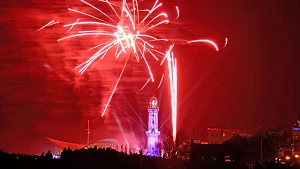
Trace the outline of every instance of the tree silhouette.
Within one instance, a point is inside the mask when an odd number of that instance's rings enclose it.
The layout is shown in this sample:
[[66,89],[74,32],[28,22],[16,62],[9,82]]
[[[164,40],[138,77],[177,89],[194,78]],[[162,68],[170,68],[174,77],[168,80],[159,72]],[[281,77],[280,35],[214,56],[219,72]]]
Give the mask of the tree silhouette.
[[172,154],[173,150],[175,146],[175,144],[172,137],[171,132],[167,132],[163,137],[162,141],[162,145],[164,152],[164,157],[166,158],[170,158]]
[[237,134],[233,135],[230,139],[224,142],[223,144],[236,144],[241,145],[244,149],[249,155],[247,160],[252,162],[259,161],[260,161],[261,147],[261,140],[262,142],[262,151],[263,161],[266,162],[271,160],[277,157],[281,156],[282,151],[291,151],[291,145],[292,135],[290,131],[282,128],[270,128],[272,129],[268,129],[256,132],[251,137],[243,136]]
[[[291,150],[291,143],[292,137],[291,132],[282,128],[273,128],[262,131],[262,146],[264,161],[268,161],[275,158],[280,156],[281,154],[281,150]],[[256,133],[253,138],[256,140],[255,143],[259,140],[260,140],[260,135],[257,133]]]
[[173,140],[173,136],[172,138],[171,132],[168,132],[164,135],[163,140],[163,144],[162,146],[164,151],[167,155],[168,158],[170,158],[175,155],[178,154],[179,154],[183,151],[188,151],[190,148],[190,141],[187,135],[183,130],[179,130],[177,134],[177,136],[175,142]]

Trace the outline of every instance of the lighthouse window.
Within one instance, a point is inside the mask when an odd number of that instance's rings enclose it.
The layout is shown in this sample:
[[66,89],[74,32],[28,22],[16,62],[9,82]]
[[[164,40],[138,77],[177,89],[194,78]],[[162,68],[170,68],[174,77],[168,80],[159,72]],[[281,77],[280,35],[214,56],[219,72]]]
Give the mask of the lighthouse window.
[[154,121],[152,121],[152,124],[154,124]]
[[154,114],[152,114],[152,117],[154,117]]

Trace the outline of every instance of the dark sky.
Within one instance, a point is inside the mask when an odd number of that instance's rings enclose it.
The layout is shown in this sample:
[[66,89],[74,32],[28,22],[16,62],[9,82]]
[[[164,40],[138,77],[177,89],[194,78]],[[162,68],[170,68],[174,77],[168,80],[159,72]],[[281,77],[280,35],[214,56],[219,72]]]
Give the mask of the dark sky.
[[[160,67],[150,60],[156,78],[156,82],[139,91],[148,78],[147,69],[143,63],[137,63],[131,58],[119,87],[104,118],[100,115],[121,69],[125,59],[107,59],[81,75],[74,68],[88,58],[92,53],[85,50],[98,43],[98,38],[72,40],[58,43],[57,39],[65,35],[61,25],[55,25],[39,32],[34,31],[53,19],[67,23],[74,22],[78,16],[67,12],[67,8],[91,10],[78,1],[58,0],[44,1],[32,0],[11,1],[7,2],[0,2],[0,40],[1,57],[0,62],[0,147],[12,152],[39,153],[53,147],[44,137],[80,143],[86,143],[86,121],[90,119],[92,131],[91,142],[106,137],[113,137],[121,140],[125,138],[132,142],[144,141],[144,131],[142,123],[147,122],[147,102],[154,92],[160,102],[160,125],[165,122],[170,113],[170,104],[167,79],[159,90],[155,90],[166,67]],[[168,25],[164,25],[152,33],[161,37],[166,37],[172,40],[191,40],[205,38],[213,39],[221,48],[224,44],[224,38],[228,37],[228,45],[217,53],[211,46],[201,44],[175,45],[175,55],[178,60],[178,95],[178,128],[191,134],[192,128],[195,128],[195,136],[200,139],[205,139],[207,127],[252,129],[259,125],[266,127],[278,126],[291,127],[300,110],[299,66],[299,21],[300,2],[296,0],[253,0],[246,1],[234,0],[170,0],[163,4],[163,9],[168,13],[171,19],[176,17],[175,4],[180,7],[180,18]],[[169,120],[161,129],[164,133],[171,129]],[[165,49],[160,45],[158,49]]]

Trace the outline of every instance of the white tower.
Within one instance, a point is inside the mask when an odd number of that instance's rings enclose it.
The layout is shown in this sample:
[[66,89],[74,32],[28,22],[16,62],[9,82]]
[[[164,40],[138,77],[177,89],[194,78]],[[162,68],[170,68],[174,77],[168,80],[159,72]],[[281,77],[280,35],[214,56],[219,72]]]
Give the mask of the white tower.
[[158,114],[159,110],[157,98],[153,95],[150,99],[148,110],[148,130],[146,133],[146,134],[148,138],[147,144],[148,152],[147,154],[151,156],[158,156],[159,154],[158,147],[160,131],[158,131]]

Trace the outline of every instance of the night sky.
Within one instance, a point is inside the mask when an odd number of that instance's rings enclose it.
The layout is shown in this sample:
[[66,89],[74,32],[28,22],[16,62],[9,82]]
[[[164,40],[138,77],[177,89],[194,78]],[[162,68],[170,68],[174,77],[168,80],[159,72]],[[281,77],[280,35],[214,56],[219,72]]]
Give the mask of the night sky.
[[[86,50],[98,44],[99,38],[81,38],[59,42],[55,40],[67,35],[61,24],[54,25],[38,32],[35,31],[53,19],[66,23],[75,22],[79,14],[70,13],[66,8],[70,7],[95,12],[76,0],[11,0],[7,2],[0,2],[0,49],[1,53],[0,62],[0,147],[10,152],[40,153],[54,147],[44,137],[85,144],[87,120],[90,120],[91,132],[91,142],[108,137],[113,137],[125,143],[122,139],[126,138],[131,142],[145,141],[145,129],[142,124],[147,122],[147,109],[148,102],[153,93],[158,97],[160,105],[159,123],[163,124],[171,113],[170,107],[168,79],[164,80],[160,89],[155,90],[163,73],[167,71],[167,66],[160,67],[154,60],[149,60],[154,73],[155,81],[139,91],[149,77],[146,66],[143,62],[137,63],[132,57],[104,118],[100,115],[122,68],[126,55],[116,61],[113,56],[101,61],[93,68],[81,75],[74,68],[91,56],[94,52]],[[178,60],[178,106],[178,129],[186,131],[191,137],[193,128],[195,128],[195,138],[205,140],[207,127],[245,129],[252,129],[260,125],[264,127],[282,126],[287,128],[293,125],[300,110],[300,71],[299,32],[300,28],[299,21],[300,1],[296,0],[247,0],[165,0],[162,9],[168,13],[171,23],[160,27],[151,33],[156,36],[169,39],[175,43],[175,55]],[[206,38],[216,41],[221,50],[217,53],[212,46],[201,44],[181,44],[180,40],[192,40]],[[171,130],[170,118],[161,129],[163,133]],[[176,20],[176,6],[180,8],[180,18]],[[147,0],[146,7],[153,4],[152,0]],[[225,37],[228,37],[228,44],[224,49]],[[165,50],[164,45],[159,45],[158,49]]]

